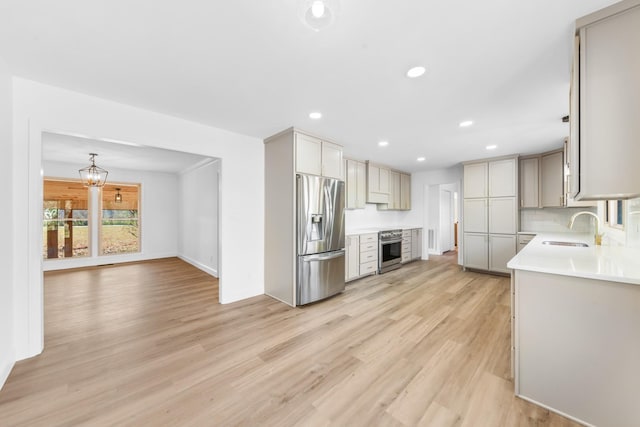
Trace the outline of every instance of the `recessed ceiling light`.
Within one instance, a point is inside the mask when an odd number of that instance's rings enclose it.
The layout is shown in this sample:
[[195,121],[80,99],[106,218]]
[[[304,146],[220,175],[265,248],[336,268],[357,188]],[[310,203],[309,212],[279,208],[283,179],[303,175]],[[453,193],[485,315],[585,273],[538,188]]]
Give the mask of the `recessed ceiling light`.
[[412,68],[407,71],[407,77],[412,78],[416,78],[421,76],[426,72],[426,68],[422,66],[417,66]]
[[487,148],[485,149],[489,150],[493,150],[497,148],[497,145],[489,145],[485,147]]
[[322,113],[318,112],[311,112],[309,115],[310,118],[316,120],[322,118]]
[[460,127],[468,127],[472,125],[473,125],[473,121],[469,120],[461,122],[459,124]]
[[418,157],[417,160],[418,162],[422,162],[426,160],[426,158],[424,157]]
[[378,144],[379,146],[384,147],[388,146],[389,144],[389,142],[387,141],[380,141]]

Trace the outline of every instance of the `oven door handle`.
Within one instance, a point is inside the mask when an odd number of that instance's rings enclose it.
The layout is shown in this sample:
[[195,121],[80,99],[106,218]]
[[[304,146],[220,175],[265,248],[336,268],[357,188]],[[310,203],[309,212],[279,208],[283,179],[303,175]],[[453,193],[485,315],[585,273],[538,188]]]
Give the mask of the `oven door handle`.
[[387,244],[400,243],[402,242],[402,239],[399,239],[395,240],[381,241],[380,244],[381,245]]

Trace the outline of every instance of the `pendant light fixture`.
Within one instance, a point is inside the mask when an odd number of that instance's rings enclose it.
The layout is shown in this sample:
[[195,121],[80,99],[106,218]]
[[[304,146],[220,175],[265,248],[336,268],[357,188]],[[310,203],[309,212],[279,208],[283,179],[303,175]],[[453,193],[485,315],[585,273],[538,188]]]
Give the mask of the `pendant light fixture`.
[[120,192],[121,188],[115,188],[116,192],[115,197],[115,203],[122,203],[122,194]]
[[84,186],[91,187],[101,187],[105,184],[108,173],[106,170],[99,167],[95,165],[95,159],[96,153],[89,153],[90,157],[91,165],[85,168],[79,169],[79,173]]
[[315,31],[319,31],[331,25],[335,19],[338,12],[339,6],[338,0],[298,0],[298,14],[303,23]]

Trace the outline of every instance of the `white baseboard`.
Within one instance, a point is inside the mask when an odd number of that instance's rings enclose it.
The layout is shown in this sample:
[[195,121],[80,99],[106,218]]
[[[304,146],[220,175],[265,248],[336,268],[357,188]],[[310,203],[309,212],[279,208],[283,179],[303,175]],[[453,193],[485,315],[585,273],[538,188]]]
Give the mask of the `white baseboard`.
[[44,260],[42,264],[43,271],[49,271],[98,266],[103,265],[142,261],[157,259],[174,257],[179,256],[174,252],[167,252],[163,253],[157,253],[149,254],[145,253],[123,254],[110,255],[95,257],[83,257],[64,259]]
[[0,390],[2,389],[15,363],[15,361],[6,360],[2,360],[1,362],[0,360]]
[[517,397],[553,412],[571,420],[588,427],[595,427],[594,425],[568,414],[558,410],[550,406],[541,403],[535,400],[519,394],[516,394]]
[[218,274],[217,270],[207,266],[186,256],[182,255],[178,255],[178,258],[192,265],[197,268],[214,277],[218,278]]

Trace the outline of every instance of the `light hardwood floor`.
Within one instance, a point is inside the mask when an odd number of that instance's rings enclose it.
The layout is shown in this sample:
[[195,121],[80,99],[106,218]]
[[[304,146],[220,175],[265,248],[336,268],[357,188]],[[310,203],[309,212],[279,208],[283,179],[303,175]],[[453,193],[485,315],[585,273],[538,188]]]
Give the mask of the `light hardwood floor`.
[[573,422],[514,397],[510,372],[509,279],[459,270],[452,255],[407,264],[402,269],[350,283],[343,295],[295,310],[264,295],[229,305],[217,304],[217,281],[178,259],[170,259],[45,274],[45,349],[42,355],[17,363],[0,395],[0,426],[45,426],[72,425],[289,426],[572,426]]

